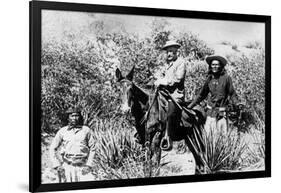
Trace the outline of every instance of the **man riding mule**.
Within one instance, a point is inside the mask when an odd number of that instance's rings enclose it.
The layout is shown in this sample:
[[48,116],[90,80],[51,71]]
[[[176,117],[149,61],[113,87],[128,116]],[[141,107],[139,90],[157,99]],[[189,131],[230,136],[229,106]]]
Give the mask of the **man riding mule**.
[[[182,138],[181,134],[188,134],[187,132],[192,130],[185,127],[193,127],[197,124],[198,125],[203,122],[203,116],[195,115],[195,113],[190,111],[186,108],[184,108],[185,100],[185,90],[184,86],[186,71],[186,63],[183,58],[178,56],[178,50],[181,46],[175,41],[169,41],[163,46],[162,50],[166,51],[166,62],[163,70],[157,78],[154,84],[160,91],[159,97],[160,115],[162,115],[162,120],[166,120],[164,125],[165,127],[165,133],[164,137],[161,141],[160,146],[162,150],[165,150],[164,154],[167,155],[163,162],[176,162],[172,160],[188,159],[190,162],[195,161],[187,157],[183,158],[177,154],[180,154],[178,150],[181,149],[182,154],[187,150],[186,143],[189,145],[190,149],[195,156],[196,161],[198,166],[202,166],[201,160],[197,157],[190,141]],[[179,162],[172,164],[168,167],[184,164]],[[184,165],[181,169],[188,170]],[[189,137],[195,134],[190,132]],[[186,123],[181,127],[180,123]],[[184,119],[187,115],[189,120]],[[186,174],[183,171],[182,174]],[[195,129],[200,129],[199,127]],[[201,147],[202,149],[205,147]],[[196,144],[199,145],[203,144]]]
[[[166,67],[155,82],[156,89],[155,94],[151,96],[132,82],[134,67],[126,77],[123,77],[119,69],[116,70],[116,74],[118,81],[122,83],[125,102],[121,109],[130,109],[135,119],[135,124],[137,132],[137,136],[142,144],[149,144],[151,151],[155,154],[160,164],[161,150],[164,150],[165,164],[161,159],[161,162],[167,166],[174,167],[173,162],[180,165],[188,165],[188,162],[194,162],[192,155],[194,155],[197,166],[202,164],[200,156],[196,155],[196,146],[203,146],[200,142],[200,130],[203,122],[198,119],[203,117],[201,112],[194,110],[189,110],[181,106],[184,102],[184,88],[185,64],[183,59],[177,57],[177,51],[180,45],[173,41],[168,41],[163,48],[167,53],[167,62]],[[183,170],[180,175],[194,174],[195,168],[189,170],[183,167],[179,170]],[[183,114],[189,124],[179,124],[182,120]],[[193,153],[188,155],[186,144],[188,145],[188,149]],[[173,155],[173,159],[170,155],[169,154]],[[180,154],[185,155],[180,157]]]
[[[177,129],[179,125],[181,114],[181,110],[179,107],[184,101],[185,96],[184,85],[186,70],[186,65],[183,59],[178,57],[178,50],[181,45],[174,41],[169,41],[163,46],[162,50],[165,50],[167,55],[166,62],[164,68],[158,77],[154,84],[157,87],[165,89],[167,95],[160,95],[161,101],[163,104],[159,105],[162,107],[168,107],[165,109],[161,109],[160,113],[164,116],[162,119],[166,120],[166,133],[167,143],[165,147],[162,147],[167,150],[172,147],[170,141],[171,141],[170,137],[175,138],[174,134]],[[166,113],[166,118],[165,116]]]

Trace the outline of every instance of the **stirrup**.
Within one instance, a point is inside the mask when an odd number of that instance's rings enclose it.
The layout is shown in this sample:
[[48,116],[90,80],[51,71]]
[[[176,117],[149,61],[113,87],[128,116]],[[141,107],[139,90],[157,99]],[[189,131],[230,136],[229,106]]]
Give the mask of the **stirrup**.
[[172,145],[171,140],[169,136],[165,136],[164,139],[163,137],[160,143],[160,146],[161,150],[166,151],[168,151],[172,149]]

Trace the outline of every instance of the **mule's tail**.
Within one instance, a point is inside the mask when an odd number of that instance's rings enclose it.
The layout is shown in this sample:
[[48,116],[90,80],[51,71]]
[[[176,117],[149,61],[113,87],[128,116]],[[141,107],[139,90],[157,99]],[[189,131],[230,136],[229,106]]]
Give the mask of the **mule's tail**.
[[187,135],[186,142],[190,151],[191,151],[195,159],[196,163],[197,169],[202,170],[204,167],[205,169],[206,164],[203,158],[204,157],[205,147],[203,140],[202,132],[204,128],[205,127],[201,124],[197,125],[196,125],[189,129],[189,131]]

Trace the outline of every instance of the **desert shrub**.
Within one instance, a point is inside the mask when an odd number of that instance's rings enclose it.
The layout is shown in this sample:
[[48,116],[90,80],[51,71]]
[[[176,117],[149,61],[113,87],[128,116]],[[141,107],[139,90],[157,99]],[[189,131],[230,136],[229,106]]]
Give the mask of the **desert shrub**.
[[258,49],[262,48],[262,46],[260,42],[258,41],[250,41],[252,42],[247,42],[244,46],[249,49]]
[[206,79],[207,78],[208,66],[205,61],[193,60],[189,62],[187,62],[187,69],[185,85],[186,93],[186,99],[188,100],[192,100],[198,94]]
[[205,152],[201,149],[196,149],[196,154],[200,156],[204,164],[204,169],[201,173],[214,173],[227,172],[234,171],[242,169],[242,161],[241,157],[244,153],[247,147],[246,143],[242,141],[236,131],[230,128],[227,133],[219,132],[213,129],[212,129],[207,133],[204,129],[203,131],[202,140],[205,148]]
[[232,66],[229,66],[229,73],[233,78],[233,83],[237,93],[242,103],[246,104],[247,108],[251,110],[252,114],[257,113],[257,115],[264,123],[265,107],[265,78],[264,80],[265,74],[265,65],[264,67],[265,62],[264,51],[262,50],[258,50],[260,51],[249,56],[242,55],[241,57],[236,57],[234,62]]
[[[82,107],[85,120],[88,121],[91,112],[97,112],[96,109],[99,105],[102,111],[100,112],[102,116],[106,116],[106,114],[113,110],[109,108],[114,95],[114,86],[110,91],[105,83],[111,84],[112,78],[108,79],[110,75],[110,65],[105,62],[98,53],[99,48],[94,48],[90,45],[63,43],[59,44],[53,43],[44,44],[42,51],[42,94],[41,103],[43,115],[42,117],[45,124],[45,128],[50,128],[55,126],[53,125],[60,125],[65,124],[64,113],[66,109],[72,106],[78,106]],[[104,102],[108,105],[105,109],[104,107]],[[109,98],[102,97],[106,94]]]
[[94,128],[94,137],[97,144],[97,148],[100,160],[109,167],[116,168],[122,166],[122,161],[128,157],[135,157],[136,160],[140,155],[137,153],[141,152],[141,148],[133,139],[132,133],[132,129],[124,128],[124,124],[115,120],[100,120],[96,122]]
[[180,50],[182,56],[184,57],[188,57],[191,51],[191,49],[194,49],[195,53],[195,59],[201,59],[199,60],[205,59],[206,56],[214,54],[214,50],[212,48],[208,47],[206,43],[203,41],[196,35],[191,32],[187,32],[185,33],[181,33],[177,39],[182,46]]
[[231,47],[233,50],[238,51],[238,46],[235,44],[234,43]]
[[[96,173],[102,173],[102,179],[115,179],[136,178],[140,178],[145,177],[145,170],[147,157],[147,149],[141,145],[135,142],[135,138],[133,136],[134,131],[132,125],[129,125],[125,122],[119,119],[117,120],[104,120],[100,119],[95,122],[93,129],[94,136],[96,143],[96,156],[94,159],[96,166]],[[156,176],[158,167],[156,165],[155,159],[152,159],[152,176]]]
[[221,43],[219,44],[224,45],[231,45],[231,42],[227,41],[221,41]]
[[248,134],[244,134],[244,140],[248,142],[247,148],[245,154],[243,158],[244,160],[244,169],[247,170],[251,171],[256,170],[264,170],[265,168],[265,137],[263,132],[262,134],[262,131],[254,129],[251,129]]

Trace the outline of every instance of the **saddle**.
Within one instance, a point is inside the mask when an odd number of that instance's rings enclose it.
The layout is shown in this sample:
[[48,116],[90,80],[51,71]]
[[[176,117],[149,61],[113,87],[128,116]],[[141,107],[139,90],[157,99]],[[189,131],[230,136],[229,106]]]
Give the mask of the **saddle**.
[[[187,108],[191,101],[187,101],[183,102],[181,104],[177,103],[178,106],[181,110],[180,116],[178,120],[180,120],[179,127],[184,127],[186,128],[194,126],[192,125],[204,124],[206,119],[206,115],[205,111],[203,107],[199,105],[197,105],[192,109]],[[160,122],[165,122],[167,113],[168,111],[168,102],[166,98],[160,95],[158,99],[159,107],[159,111],[160,113],[159,118]]]
[[187,106],[191,103],[189,102],[184,102],[182,105],[181,117],[180,126],[185,127],[192,127],[193,125],[197,125],[204,124],[206,119],[206,112],[205,112],[203,107],[199,105],[197,105],[192,109],[188,109]]
[[[182,108],[180,116],[180,121],[179,125],[175,126],[172,131],[171,130],[169,134],[166,128],[165,133],[165,134],[160,143],[160,148],[165,151],[168,151],[172,149],[172,141],[177,141],[182,140],[184,136],[191,135],[196,135],[196,131],[194,134],[194,128],[195,130],[199,128],[200,128],[199,125],[203,125],[205,122],[206,118],[206,114],[203,108],[199,105],[196,106],[192,109],[188,109],[187,106],[191,103],[187,102],[181,105]],[[197,144],[197,141],[193,141],[193,144],[195,144],[195,146],[199,146],[199,144]]]

